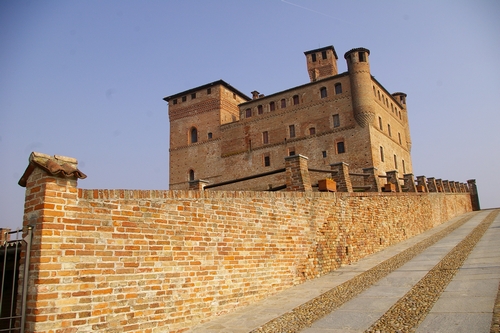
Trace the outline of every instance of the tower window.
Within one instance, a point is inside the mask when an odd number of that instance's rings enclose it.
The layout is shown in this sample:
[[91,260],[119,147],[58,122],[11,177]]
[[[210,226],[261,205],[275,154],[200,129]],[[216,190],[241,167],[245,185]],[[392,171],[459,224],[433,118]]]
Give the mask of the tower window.
[[263,156],[263,162],[265,167],[271,166],[270,165],[270,156],[271,155],[267,154]]
[[211,88],[207,88],[207,95],[210,94],[211,94]]
[[322,51],[322,59],[327,59],[327,52],[326,51]]
[[316,62],[316,55],[317,54],[313,53],[312,52],[311,57],[312,62]]
[[382,146],[380,146],[380,157],[382,162],[384,162],[384,150]]
[[342,87],[341,83],[337,83],[336,85],[335,83],[335,94],[342,94]]
[[379,119],[379,126],[380,130],[383,130],[382,118],[381,117],[377,118]]
[[212,132],[208,132],[208,136],[207,134],[208,139],[212,139],[213,135],[212,136]]
[[173,101],[173,105],[176,105],[177,103],[177,99],[174,99]]
[[394,155],[394,166],[396,170],[398,168],[397,157],[398,156]]
[[281,108],[285,108],[286,106],[286,99],[281,99]]
[[269,142],[269,136],[268,131],[264,131],[262,134],[263,144],[268,144]]
[[288,152],[288,156],[292,156],[296,155],[296,152],[294,147],[290,147],[292,148],[289,148]]
[[263,106],[262,105],[258,105],[257,110],[258,108],[258,114],[260,114],[258,115],[263,114]]
[[324,159],[325,158],[327,157],[327,151],[322,151],[322,155]]
[[189,181],[191,181],[195,180],[194,170],[193,172],[192,168],[190,171],[189,169]]
[[315,135],[316,134],[315,127],[311,127],[310,129],[309,127],[309,134],[311,135]]
[[182,102],[185,102],[187,99],[187,97],[185,96],[182,97]]
[[192,93],[191,95],[191,99],[195,99],[196,97],[196,93]]
[[270,102],[269,107],[270,105],[270,111],[274,111],[275,109],[275,102]]
[[289,125],[289,130],[290,138],[294,138],[295,136],[295,125]]
[[403,159],[402,162],[403,174],[407,173],[406,172],[405,166],[405,162]]
[[320,87],[320,94],[321,98],[326,98],[327,96],[327,91],[326,87],[322,87],[321,89]]
[[294,105],[298,105],[299,103],[299,97],[298,95],[294,95],[293,98],[293,103]]
[[402,143],[401,133],[398,133],[399,143],[399,144],[403,144]]
[[389,123],[388,126],[388,133],[390,137],[392,136],[391,131],[391,127]]
[[250,118],[252,115],[252,111],[249,107],[247,110],[246,108],[245,115],[246,118]]
[[358,52],[358,57],[360,62],[366,62],[366,57],[365,52]]
[[340,154],[345,153],[345,146],[343,141],[339,141],[336,146],[337,150],[337,154]]
[[194,126],[192,129],[191,127],[190,134],[190,139],[191,143],[195,143],[197,142],[198,134],[197,130]]
[[341,126],[340,125],[340,119],[339,114],[335,114],[334,116],[333,114],[333,124],[334,128],[337,127]]

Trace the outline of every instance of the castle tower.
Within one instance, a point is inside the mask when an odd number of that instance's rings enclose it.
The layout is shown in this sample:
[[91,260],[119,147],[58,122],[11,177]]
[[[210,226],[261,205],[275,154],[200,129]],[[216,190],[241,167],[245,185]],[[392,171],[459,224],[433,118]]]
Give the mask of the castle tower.
[[310,80],[312,82],[331,76],[338,75],[337,61],[338,57],[333,46],[326,47],[304,52],[306,57],[308,74],[309,74]]
[[397,92],[392,94],[392,95],[399,103],[402,108],[400,117],[403,121],[405,125],[405,137],[407,138],[406,142],[408,147],[408,150],[411,151],[411,147],[412,145],[410,133],[408,117],[406,100],[407,94],[406,94],[402,92]]
[[361,127],[365,127],[373,121],[375,114],[372,104],[373,99],[372,92],[372,83],[370,71],[369,58],[370,51],[365,48],[354,48],[344,54],[345,60],[346,58],[350,80],[353,111],[355,119]]

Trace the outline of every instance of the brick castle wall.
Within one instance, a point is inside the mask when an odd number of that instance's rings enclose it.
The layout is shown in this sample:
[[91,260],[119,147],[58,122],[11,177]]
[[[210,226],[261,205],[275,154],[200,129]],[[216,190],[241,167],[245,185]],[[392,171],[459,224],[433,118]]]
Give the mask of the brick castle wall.
[[77,189],[77,180],[53,176],[40,169],[35,169],[29,176],[26,187],[25,224],[35,225],[34,248],[32,254],[29,286],[27,328],[29,332],[181,332],[199,322],[234,309],[323,274],[420,233],[471,209],[470,193],[360,193],[191,191],[89,190]]

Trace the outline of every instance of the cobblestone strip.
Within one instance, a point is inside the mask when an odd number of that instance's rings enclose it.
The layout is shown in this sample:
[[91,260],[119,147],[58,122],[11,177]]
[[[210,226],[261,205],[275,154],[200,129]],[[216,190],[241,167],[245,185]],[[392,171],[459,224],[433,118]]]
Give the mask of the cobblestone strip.
[[495,303],[494,308],[491,326],[490,331],[490,333],[500,333],[500,285],[499,283],[498,291]]
[[486,216],[486,218],[468,235],[458,244],[435,266],[409,291],[380,318],[364,333],[397,332],[414,332],[418,326],[426,316],[470,253],[500,212],[500,210],[495,210]]
[[360,293],[368,288],[376,282],[398,268],[402,266],[408,261],[444,237],[470,220],[476,214],[472,214],[462,218],[453,224],[396,255],[386,260],[374,267],[349,280],[313,299],[295,308],[291,311],[281,316],[270,321],[258,328],[251,331],[250,333],[272,333],[276,332],[285,333],[292,333],[297,332],[309,326],[317,320],[328,314]]

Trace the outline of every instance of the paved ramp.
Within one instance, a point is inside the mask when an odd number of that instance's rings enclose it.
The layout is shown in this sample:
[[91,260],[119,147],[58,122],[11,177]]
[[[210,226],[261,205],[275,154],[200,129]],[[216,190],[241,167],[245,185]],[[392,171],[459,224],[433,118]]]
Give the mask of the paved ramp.
[[420,235],[324,276],[289,289],[257,303],[211,320],[192,329],[192,333],[239,333],[294,332],[317,333],[384,332],[499,332],[500,306],[499,288],[500,280],[500,209],[464,214]]

